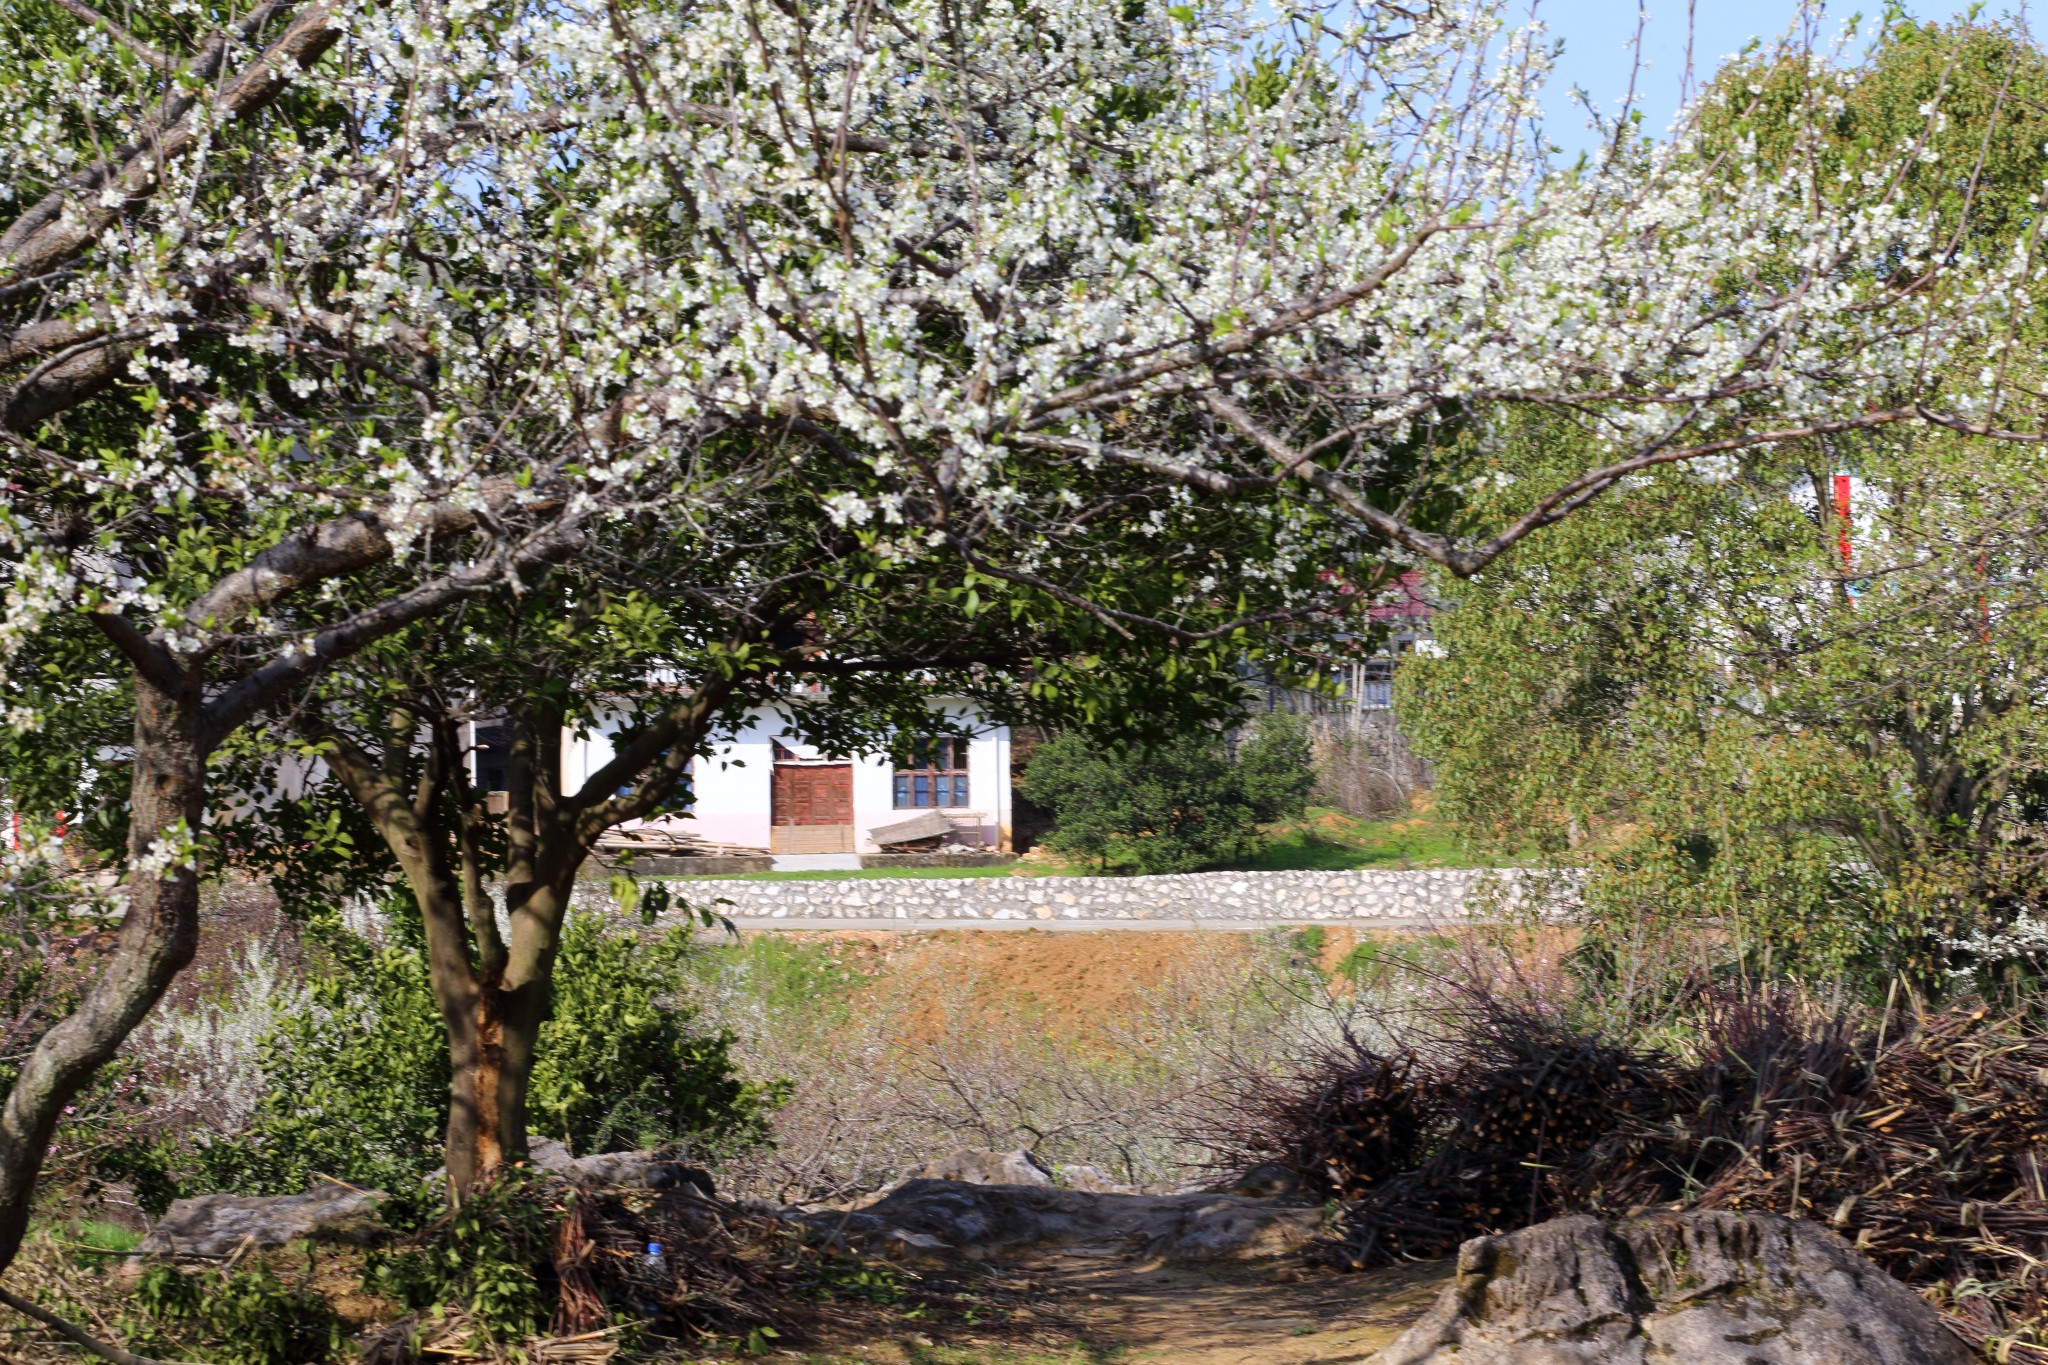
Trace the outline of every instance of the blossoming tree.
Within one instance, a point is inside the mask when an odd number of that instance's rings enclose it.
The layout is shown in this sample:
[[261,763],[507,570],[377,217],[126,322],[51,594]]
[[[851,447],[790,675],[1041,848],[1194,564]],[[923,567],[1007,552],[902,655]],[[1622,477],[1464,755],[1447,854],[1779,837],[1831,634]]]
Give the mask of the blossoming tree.
[[[692,764],[768,707],[781,713],[783,730],[833,753],[879,753],[960,723],[934,711],[934,697],[972,701],[977,720],[1113,724],[1134,734],[1198,727],[1229,715],[1243,693],[1242,662],[1260,643],[1237,635],[1246,617],[1264,618],[1272,644],[1285,645],[1284,621],[1325,636],[1331,623],[1297,604],[1313,583],[1257,579],[1277,548],[1264,522],[1227,506],[1154,497],[1125,471],[1111,468],[1086,486],[1094,515],[1062,530],[1058,592],[1007,582],[969,567],[949,547],[908,544],[834,521],[829,503],[797,484],[676,524],[643,518],[513,595],[502,590],[379,642],[299,691],[242,750],[250,789],[263,785],[265,757],[295,747],[325,768],[268,768],[278,792],[225,833],[274,865],[283,824],[348,832],[349,842],[314,872],[313,904],[331,901],[334,872],[401,880],[420,919],[430,980],[448,1037],[450,1089],[444,1160],[452,1194],[527,1151],[528,1094],[576,881],[601,837],[619,824],[690,807]],[[468,736],[486,719],[506,735],[502,809],[492,810],[470,775]],[[611,741],[596,772],[564,772],[564,738],[602,727]],[[1063,596],[1100,608],[1173,612],[1174,630],[1120,631]],[[1179,584],[1205,573],[1245,584],[1235,599],[1176,604]],[[651,912],[671,903],[657,884],[640,901]],[[979,550],[1002,553],[1000,537],[981,536]]]
[[[1534,120],[1544,47],[1486,6],[1192,4],[1149,11],[1106,0],[1060,6],[695,4],[192,3],[122,14],[74,0],[27,0],[0,18],[0,385],[8,575],[0,641],[16,745],[63,723],[67,697],[106,682],[133,717],[132,751],[91,756],[126,773],[119,939],[90,994],[32,1049],[0,1110],[0,1260],[19,1242],[43,1149],[63,1108],[189,959],[209,805],[208,759],[241,725],[339,660],[475,594],[587,549],[621,515],[687,520],[793,482],[877,546],[930,549],[1129,634],[1228,639],[1239,583],[1187,572],[1166,598],[1129,596],[1076,570],[1083,529],[1106,508],[1199,497],[1240,500],[1275,527],[1266,574],[1293,610],[1315,592],[1314,556],[1424,556],[1466,573],[1636,471],[1815,434],[1919,421],[2006,436],[2030,431],[1998,365],[2032,271],[2025,243],[1956,243],[1891,187],[1923,151],[1911,141],[1842,160],[1709,155],[1687,126],[1657,144],[1617,137],[1593,165],[1554,168]],[[1486,413],[1524,404],[1557,410],[1593,432],[1593,463],[1484,526],[1454,515]],[[1828,119],[1844,76],[1815,61],[1806,95],[1778,115],[1794,134]],[[30,836],[11,884],[74,886]],[[1969,382],[1927,378],[1958,353],[1984,360]]]

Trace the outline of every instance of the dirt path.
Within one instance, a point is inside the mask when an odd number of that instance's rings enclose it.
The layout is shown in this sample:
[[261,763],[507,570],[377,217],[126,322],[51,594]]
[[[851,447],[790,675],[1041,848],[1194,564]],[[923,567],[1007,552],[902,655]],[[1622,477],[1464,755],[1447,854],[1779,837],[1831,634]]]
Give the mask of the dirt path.
[[1135,1264],[1122,1256],[1061,1253],[1006,1261],[972,1293],[985,1327],[980,1331],[933,1323],[930,1331],[891,1334],[802,1359],[822,1365],[1203,1365],[1361,1365],[1427,1310],[1451,1272],[1447,1261],[1353,1275],[1304,1270],[1295,1259],[1194,1267]]
[[1046,1290],[1095,1346],[1117,1349],[1131,1365],[1323,1365],[1365,1361],[1421,1315],[1434,1300],[1449,1270],[1444,1264],[1404,1267],[1367,1276],[1310,1272],[1292,1264],[1188,1268],[1137,1266],[1111,1259],[1068,1256],[1047,1262],[1038,1269]]

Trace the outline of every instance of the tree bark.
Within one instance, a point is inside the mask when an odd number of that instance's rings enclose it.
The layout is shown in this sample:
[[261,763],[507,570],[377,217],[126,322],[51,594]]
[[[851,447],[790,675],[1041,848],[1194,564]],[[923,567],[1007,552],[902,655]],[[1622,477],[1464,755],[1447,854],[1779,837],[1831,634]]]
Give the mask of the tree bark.
[[528,1150],[528,1107],[539,1032],[550,1013],[553,970],[573,886],[574,870],[581,864],[583,849],[573,848],[562,861],[566,875],[543,884],[527,886],[519,903],[511,908],[513,930],[503,987],[496,993],[501,1026],[501,1048],[495,1078],[499,1133],[504,1161],[525,1160]]
[[200,741],[201,687],[195,672],[178,674],[173,687],[161,687],[137,670],[134,682],[136,702],[135,754],[131,785],[130,876],[127,909],[113,950],[84,1004],[41,1036],[0,1109],[0,1269],[11,1263],[25,1234],[36,1184],[54,1131],[65,1109],[146,1015],[197,950],[198,870],[188,862],[156,869],[150,856],[160,840],[176,845],[192,838],[200,828],[205,803],[205,760]]

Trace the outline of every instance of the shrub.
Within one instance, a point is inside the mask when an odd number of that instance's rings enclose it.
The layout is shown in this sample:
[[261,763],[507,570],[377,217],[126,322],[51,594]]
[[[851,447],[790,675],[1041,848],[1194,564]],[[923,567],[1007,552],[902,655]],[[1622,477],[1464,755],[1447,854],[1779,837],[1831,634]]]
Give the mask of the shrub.
[[450,1076],[442,1023],[428,983],[425,959],[402,913],[393,915],[395,941],[380,945],[348,930],[335,919],[316,920],[307,933],[317,957],[304,1006],[284,1014],[262,1049],[264,1093],[251,1120],[237,1136],[198,1145],[193,1182],[207,1188],[257,1194],[283,1194],[304,1191],[319,1173],[360,1185],[396,1188],[422,1177],[439,1163]]
[[234,1272],[219,1270],[190,1276],[170,1266],[157,1265],[145,1270],[133,1300],[142,1317],[128,1322],[130,1345],[158,1354],[203,1359],[222,1365],[307,1365],[332,1359],[347,1345],[342,1327],[326,1300],[315,1293],[283,1284],[266,1268]]
[[409,1234],[400,1246],[371,1252],[365,1262],[364,1287],[386,1295],[413,1309],[459,1306],[488,1340],[514,1341],[544,1326],[552,1301],[540,1279],[549,1262],[549,1235],[560,1215],[530,1173],[513,1169],[473,1190],[453,1211],[416,1185],[407,1195],[385,1201],[383,1217]]
[[[330,920],[314,925],[309,936],[325,959],[311,977],[306,1005],[284,1015],[263,1052],[265,1093],[250,1124],[231,1140],[197,1145],[187,1183],[248,1193],[291,1193],[307,1188],[317,1173],[396,1191],[439,1165],[450,1075],[442,1024],[429,984],[416,924],[402,901],[393,907],[390,941],[376,944]],[[530,1096],[530,1129],[537,1136],[559,1137],[586,1153],[608,1144],[740,1146],[761,1140],[779,1088],[741,1081],[730,1058],[731,1035],[697,1029],[695,1011],[670,998],[686,978],[693,950],[687,928],[648,941],[613,929],[595,916],[578,916],[564,934],[552,1016],[542,1029]]]
[[745,1083],[733,1068],[730,1033],[693,1030],[696,1014],[671,998],[697,955],[689,930],[677,929],[650,942],[606,932],[601,920],[583,915],[564,930],[551,1019],[543,1027],[532,1083],[531,1126],[535,1132],[559,1137],[578,1152],[661,1146],[683,1139],[714,1148],[754,1144],[765,1136],[765,1116],[780,1088]]
[[1298,717],[1278,712],[1263,716],[1232,750],[1221,733],[1198,730],[1147,748],[1104,743],[1086,734],[1068,733],[1041,744],[1024,770],[1019,790],[1029,800],[1054,812],[1055,826],[1042,842],[1059,852],[1106,866],[1125,862],[1146,873],[1190,871],[1250,856],[1264,845],[1263,824],[1301,814],[1314,781],[1306,727]]

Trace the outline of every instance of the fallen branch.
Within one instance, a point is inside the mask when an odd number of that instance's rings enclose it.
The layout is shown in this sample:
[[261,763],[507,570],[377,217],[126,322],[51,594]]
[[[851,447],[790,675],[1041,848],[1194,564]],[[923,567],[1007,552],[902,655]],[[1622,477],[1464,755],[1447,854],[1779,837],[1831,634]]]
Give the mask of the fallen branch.
[[135,1354],[100,1340],[81,1328],[33,1303],[0,1288],[0,1303],[56,1331],[87,1352],[114,1365],[166,1365],[166,1363]]

